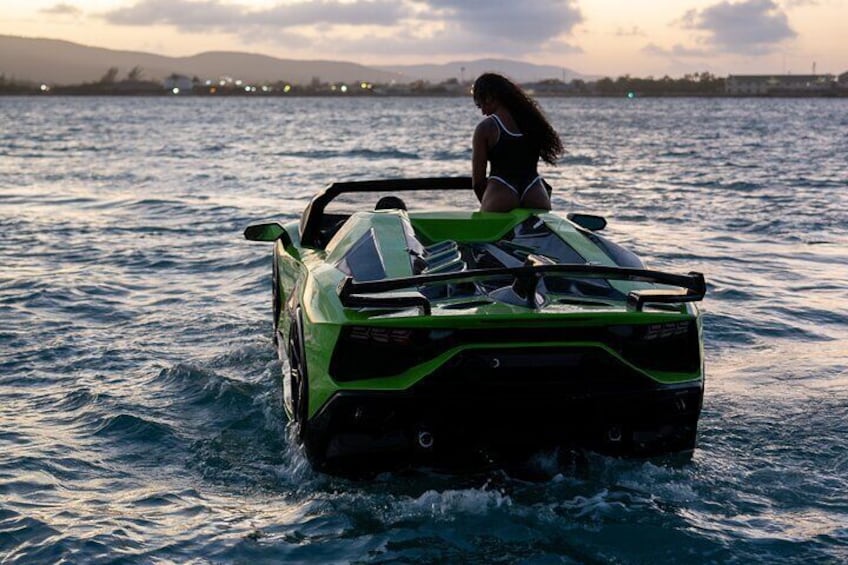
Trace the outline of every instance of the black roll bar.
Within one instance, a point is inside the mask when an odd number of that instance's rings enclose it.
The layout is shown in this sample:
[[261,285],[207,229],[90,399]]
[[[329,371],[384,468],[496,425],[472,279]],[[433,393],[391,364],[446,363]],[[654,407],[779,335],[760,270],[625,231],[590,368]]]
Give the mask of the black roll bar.
[[399,179],[390,179],[336,182],[329,185],[321,192],[315,195],[307,206],[303,213],[300,224],[300,241],[302,246],[315,247],[319,245],[320,231],[325,208],[334,198],[344,193],[391,192],[419,191],[426,190],[453,191],[465,190],[469,192],[472,188],[471,177],[465,176],[458,177],[438,177]]

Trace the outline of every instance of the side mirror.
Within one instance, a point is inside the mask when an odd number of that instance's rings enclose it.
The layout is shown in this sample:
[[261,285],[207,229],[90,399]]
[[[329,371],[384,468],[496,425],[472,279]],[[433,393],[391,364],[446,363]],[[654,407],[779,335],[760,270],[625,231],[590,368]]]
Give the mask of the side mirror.
[[567,219],[585,229],[592,231],[601,231],[606,227],[607,221],[603,217],[595,215],[576,213],[567,213]]
[[273,242],[281,238],[285,247],[288,247],[291,243],[291,239],[283,226],[278,222],[273,222],[269,223],[253,224],[244,229],[244,238],[251,241]]

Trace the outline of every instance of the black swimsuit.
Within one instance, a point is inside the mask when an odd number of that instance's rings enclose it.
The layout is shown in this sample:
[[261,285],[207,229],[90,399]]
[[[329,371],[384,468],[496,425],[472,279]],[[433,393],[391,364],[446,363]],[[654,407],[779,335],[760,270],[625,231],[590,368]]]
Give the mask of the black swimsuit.
[[489,116],[495,120],[499,130],[499,138],[489,151],[489,159],[491,166],[489,178],[497,180],[512,190],[521,200],[529,189],[541,181],[541,177],[538,173],[537,168],[539,157],[539,150],[533,148],[525,136],[520,133],[514,133],[508,130],[497,115],[493,114]]

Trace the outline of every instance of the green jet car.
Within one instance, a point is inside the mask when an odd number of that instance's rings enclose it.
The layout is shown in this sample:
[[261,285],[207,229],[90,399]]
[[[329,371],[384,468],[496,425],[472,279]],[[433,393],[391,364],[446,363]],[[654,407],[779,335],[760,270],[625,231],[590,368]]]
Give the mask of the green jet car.
[[[544,450],[569,449],[636,457],[693,452],[704,387],[702,323],[696,304],[707,291],[702,273],[683,275],[647,270],[638,256],[598,234],[607,221],[597,216],[519,209],[506,213],[407,210],[406,202],[434,190],[443,202],[472,186],[469,177],[335,182],[313,198],[298,222],[253,224],[244,231],[248,240],[273,242],[273,322],[278,354],[289,361],[282,378],[283,403],[311,464],[320,471],[342,474],[413,467],[449,468],[515,462]],[[330,213],[327,206],[344,195],[360,202],[352,213]]]

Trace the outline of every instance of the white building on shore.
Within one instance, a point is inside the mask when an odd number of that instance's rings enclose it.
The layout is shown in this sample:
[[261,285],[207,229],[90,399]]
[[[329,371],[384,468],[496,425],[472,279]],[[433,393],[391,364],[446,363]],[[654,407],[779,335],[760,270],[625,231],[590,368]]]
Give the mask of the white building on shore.
[[191,92],[193,86],[193,82],[191,78],[187,76],[174,73],[164,79],[163,83],[165,90],[173,90],[185,92]]

